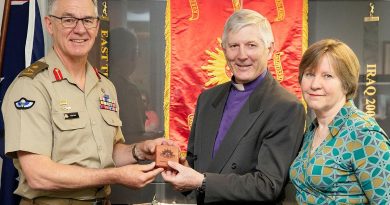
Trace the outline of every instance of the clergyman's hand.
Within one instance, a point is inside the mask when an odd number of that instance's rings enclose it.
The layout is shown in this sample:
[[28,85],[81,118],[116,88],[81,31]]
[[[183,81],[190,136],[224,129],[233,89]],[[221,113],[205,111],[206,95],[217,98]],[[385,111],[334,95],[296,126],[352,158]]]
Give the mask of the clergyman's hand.
[[200,173],[189,167],[180,164],[176,162],[168,161],[168,166],[174,171],[168,170],[162,172],[162,177],[163,177],[165,181],[171,183],[174,189],[181,192],[186,191],[194,190],[199,187],[200,187],[204,178],[204,175]]
[[188,162],[185,157],[180,157],[179,159],[179,163],[184,166],[189,167],[190,167]]

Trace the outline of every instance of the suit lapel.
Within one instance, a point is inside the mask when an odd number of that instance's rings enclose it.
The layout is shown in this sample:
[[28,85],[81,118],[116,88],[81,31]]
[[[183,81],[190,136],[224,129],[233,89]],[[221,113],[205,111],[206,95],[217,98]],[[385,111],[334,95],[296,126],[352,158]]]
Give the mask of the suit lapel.
[[[268,72],[262,82],[258,85],[249,98],[241,110],[232,124],[223,140],[221,145],[214,158],[207,171],[215,173],[220,173],[223,168],[229,159],[231,157],[240,141],[245,135],[257,120],[263,111],[262,107],[264,96],[270,88],[273,81],[273,77]],[[214,141],[210,144],[214,145]],[[219,120],[223,118],[219,118]]]
[[[207,112],[207,122],[199,122],[202,123],[207,123],[207,130],[203,131],[205,133],[203,137],[201,146],[201,150],[197,159],[203,162],[198,164],[200,165],[199,170],[205,171],[209,165],[212,160],[212,156],[214,144],[215,140],[222,116],[225,105],[229,92],[231,84],[230,83],[226,83],[212,101],[211,108]],[[205,136],[210,136],[206,138]]]

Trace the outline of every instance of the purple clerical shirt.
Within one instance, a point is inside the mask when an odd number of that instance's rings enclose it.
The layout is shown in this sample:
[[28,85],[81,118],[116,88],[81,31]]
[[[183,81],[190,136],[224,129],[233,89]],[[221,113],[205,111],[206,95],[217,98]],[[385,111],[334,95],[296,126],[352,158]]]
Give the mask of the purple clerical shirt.
[[257,87],[264,78],[267,72],[265,71],[256,79],[248,83],[244,84],[238,84],[234,83],[234,79],[231,80],[232,84],[227,101],[226,102],[222,118],[214,145],[213,156],[214,157],[219,148],[219,147],[223,140],[231,125],[255,88]]

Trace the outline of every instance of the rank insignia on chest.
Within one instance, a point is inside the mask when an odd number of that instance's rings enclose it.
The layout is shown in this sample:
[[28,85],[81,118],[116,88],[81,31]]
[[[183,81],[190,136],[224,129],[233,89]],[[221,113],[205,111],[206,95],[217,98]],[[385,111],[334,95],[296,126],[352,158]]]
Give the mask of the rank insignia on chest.
[[105,94],[101,97],[100,98],[100,109],[108,110],[117,112],[118,110],[116,102],[111,99],[110,99],[109,95]]
[[19,100],[14,102],[15,106],[18,110],[25,110],[30,108],[33,107],[34,103],[35,105],[35,101],[29,100],[23,97]]
[[60,100],[59,104],[62,109],[66,111],[71,110],[71,106],[70,105],[69,107],[68,100],[64,99],[62,100]]

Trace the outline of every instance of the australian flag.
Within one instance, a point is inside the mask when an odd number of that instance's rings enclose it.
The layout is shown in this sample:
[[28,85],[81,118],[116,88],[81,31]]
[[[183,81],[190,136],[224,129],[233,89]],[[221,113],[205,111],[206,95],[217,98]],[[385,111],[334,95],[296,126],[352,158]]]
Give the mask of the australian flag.
[[[19,72],[37,60],[44,56],[44,39],[38,3],[36,0],[23,1],[19,0],[11,0],[11,4],[9,20],[7,28],[6,41],[3,60],[0,88],[0,102],[1,104],[4,96],[7,89]],[[14,167],[11,159],[4,155],[4,124],[2,116],[0,114],[0,154],[3,161],[1,176],[0,199],[0,205],[18,205],[21,198],[13,193],[18,185],[18,175],[17,171]]]

